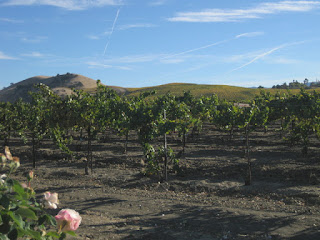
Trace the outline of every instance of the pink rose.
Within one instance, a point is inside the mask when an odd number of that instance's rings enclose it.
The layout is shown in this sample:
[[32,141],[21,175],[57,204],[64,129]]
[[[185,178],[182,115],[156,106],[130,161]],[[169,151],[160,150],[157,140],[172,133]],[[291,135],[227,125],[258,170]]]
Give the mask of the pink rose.
[[68,209],[62,209],[55,217],[58,226],[59,232],[68,231],[74,231],[78,228],[80,224],[82,219],[78,212],[74,211],[76,210]]

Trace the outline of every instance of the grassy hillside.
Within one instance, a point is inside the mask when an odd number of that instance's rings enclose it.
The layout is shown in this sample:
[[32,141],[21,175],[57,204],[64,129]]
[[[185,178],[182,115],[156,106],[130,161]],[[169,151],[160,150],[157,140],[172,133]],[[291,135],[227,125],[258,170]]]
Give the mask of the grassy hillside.
[[[195,97],[206,96],[210,95],[215,94],[221,99],[225,99],[229,101],[248,101],[252,100],[255,96],[260,94],[261,89],[258,89],[239,87],[223,85],[205,85],[191,84],[177,83],[168,84],[153,87],[139,88],[128,88],[127,96],[135,96],[139,95],[142,91],[150,91],[154,90],[157,92],[156,95],[162,95],[168,92],[172,93],[174,95],[182,95],[184,91],[190,91]],[[287,92],[287,90],[281,89],[282,90],[276,89],[262,89],[273,94],[277,92]],[[300,91],[299,89],[294,89],[289,91],[292,93],[296,93]]]

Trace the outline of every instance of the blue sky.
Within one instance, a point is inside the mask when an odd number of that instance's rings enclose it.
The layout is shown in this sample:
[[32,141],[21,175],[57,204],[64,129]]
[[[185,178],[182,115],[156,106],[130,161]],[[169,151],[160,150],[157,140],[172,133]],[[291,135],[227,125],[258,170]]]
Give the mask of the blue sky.
[[144,87],[176,82],[207,84],[222,84],[249,87],[261,85],[267,87],[285,82],[290,82],[294,79],[302,81],[306,78],[312,81],[320,78],[320,1],[230,0],[219,1],[209,0],[0,0],[0,89],[30,77],[38,75],[54,76],[68,72],[81,74],[96,80],[100,79],[104,84],[125,87]]

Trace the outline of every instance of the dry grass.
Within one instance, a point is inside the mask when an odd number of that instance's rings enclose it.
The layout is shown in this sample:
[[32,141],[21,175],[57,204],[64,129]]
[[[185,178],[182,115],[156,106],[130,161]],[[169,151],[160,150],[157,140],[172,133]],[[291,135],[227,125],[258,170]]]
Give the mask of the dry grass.
[[[215,94],[221,99],[225,99],[228,101],[244,101],[246,102],[251,100],[257,95],[259,95],[261,90],[274,94],[278,92],[283,93],[287,93],[288,91],[284,89],[266,89],[248,88],[232,86],[224,85],[204,85],[192,84],[176,83],[172,83],[174,84],[169,84],[152,87],[140,88],[128,88],[128,96],[135,96],[139,95],[142,91],[151,91],[155,90],[157,95],[163,95],[169,92],[174,95],[181,96],[184,91],[189,91],[196,97],[205,96],[209,96]],[[297,93],[301,90],[297,89],[293,89],[289,91],[293,94]]]

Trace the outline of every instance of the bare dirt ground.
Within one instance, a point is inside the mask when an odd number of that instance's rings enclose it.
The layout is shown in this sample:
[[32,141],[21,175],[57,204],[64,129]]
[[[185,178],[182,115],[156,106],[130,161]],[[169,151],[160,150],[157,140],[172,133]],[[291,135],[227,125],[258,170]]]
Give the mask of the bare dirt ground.
[[[133,132],[130,136],[128,155],[123,154],[124,138],[109,134],[106,142],[99,140],[94,141],[94,173],[88,177],[84,173],[84,163],[79,159],[86,155],[84,142],[81,151],[75,152],[75,160],[65,160],[66,155],[60,152],[49,140],[43,141],[38,152],[36,177],[32,185],[40,199],[42,192],[49,191],[59,193],[60,203],[58,211],[63,208],[73,208],[81,214],[83,221],[77,231],[78,239],[149,239],[170,240],[197,239],[201,240],[220,239],[320,239],[320,189],[319,144],[318,139],[312,142],[310,151],[307,157],[301,155],[299,146],[292,147],[279,138],[279,133],[273,131],[253,133],[250,140],[253,165],[253,185],[244,187],[244,175],[246,168],[246,160],[244,156],[244,142],[239,132],[232,141],[226,132],[213,130],[212,126],[206,126],[201,134],[188,142],[185,155],[180,160],[181,173],[177,175],[170,173],[168,182],[160,183],[157,177],[146,177],[141,174],[143,154]],[[12,154],[21,158],[22,166],[16,174],[17,179],[23,179],[23,174],[31,169],[31,147],[23,144],[20,140],[14,139],[11,149]],[[171,137],[168,144],[177,151],[181,150],[181,142]]]

